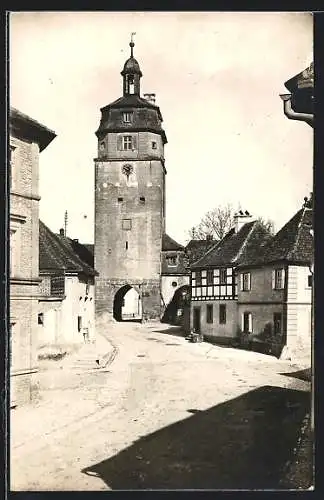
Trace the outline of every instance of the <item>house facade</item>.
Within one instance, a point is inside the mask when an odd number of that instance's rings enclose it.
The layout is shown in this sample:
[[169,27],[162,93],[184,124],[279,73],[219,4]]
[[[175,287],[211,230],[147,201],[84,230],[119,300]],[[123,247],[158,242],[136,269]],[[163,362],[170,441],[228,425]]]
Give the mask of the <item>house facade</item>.
[[62,345],[73,344],[87,341],[92,342],[95,338],[95,332],[94,279],[96,272],[93,267],[93,256],[86,247],[79,242],[66,237],[62,229],[59,234],[55,234],[40,220],[39,227],[39,262],[41,283],[39,289],[38,316],[38,347],[43,347],[47,345]]
[[269,233],[259,222],[254,220],[250,214],[241,212],[235,215],[234,227],[201,258],[191,266],[191,313],[190,324],[193,331],[198,332],[209,338],[218,342],[231,343],[238,335],[238,286],[237,265],[243,257],[251,252],[269,237]]
[[38,225],[39,217],[39,155],[51,142],[57,136],[54,132],[18,110],[11,108],[9,118],[9,143],[10,207],[10,329],[9,334],[10,346],[9,350],[10,366],[11,406],[22,404],[31,400],[34,394],[37,369],[37,325],[39,278],[39,229]]
[[313,259],[312,215],[312,200],[306,200],[303,207],[295,214],[293,218],[254,255],[250,255],[243,259],[238,266],[239,279],[238,304],[239,325],[242,332],[263,339],[267,339],[275,345],[278,354],[293,359],[301,359],[310,360],[311,352],[311,324],[312,282],[311,267]]

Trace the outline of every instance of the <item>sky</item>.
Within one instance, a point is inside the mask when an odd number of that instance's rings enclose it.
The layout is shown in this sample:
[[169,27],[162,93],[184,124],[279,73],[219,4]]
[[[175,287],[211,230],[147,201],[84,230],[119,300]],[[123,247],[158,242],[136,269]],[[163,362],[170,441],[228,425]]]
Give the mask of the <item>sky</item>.
[[156,92],[156,103],[160,108],[168,141],[165,147],[166,169],[166,229],[169,235],[181,243],[187,242],[189,229],[198,223],[207,211],[227,204],[247,210],[254,215],[273,220],[278,231],[302,205],[304,197],[312,191],[313,130],[306,123],[290,120],[284,116],[280,93],[287,93],[283,83],[307,67],[313,58],[313,16],[307,13],[159,12],[44,12],[10,13],[9,54],[10,104],[56,132],[57,137],[40,155],[39,187],[40,191],[40,218],[56,233],[64,224],[64,212],[68,212],[68,236],[86,243],[94,242],[94,159],[97,155],[97,139],[95,135],[101,117],[100,108],[122,96],[122,79],[120,72],[129,53],[130,32],[136,32],[134,55],[142,69],[141,94]]

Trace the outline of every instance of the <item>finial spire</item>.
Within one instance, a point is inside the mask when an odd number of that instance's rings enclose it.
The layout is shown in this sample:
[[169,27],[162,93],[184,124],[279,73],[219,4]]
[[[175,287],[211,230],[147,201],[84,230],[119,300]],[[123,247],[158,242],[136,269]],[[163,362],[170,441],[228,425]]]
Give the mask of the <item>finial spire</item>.
[[136,32],[132,32],[131,35],[131,41],[129,45],[131,48],[131,56],[133,59],[133,49],[135,45],[134,40],[134,35],[136,35]]

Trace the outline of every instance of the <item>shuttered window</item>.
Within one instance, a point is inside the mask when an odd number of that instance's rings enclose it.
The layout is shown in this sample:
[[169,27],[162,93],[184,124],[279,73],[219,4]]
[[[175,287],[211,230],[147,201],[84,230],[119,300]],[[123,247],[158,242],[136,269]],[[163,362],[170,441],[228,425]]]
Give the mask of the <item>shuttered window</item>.
[[220,304],[219,309],[219,323],[222,324],[226,324],[226,304]]
[[123,136],[123,140],[122,145],[123,150],[131,150],[133,149],[132,145],[133,146],[132,136],[130,136],[126,135],[128,136]]
[[226,284],[227,278],[227,269],[220,269],[220,284]]
[[242,315],[242,331],[245,333],[252,333],[252,314],[249,312],[244,312]]
[[249,291],[251,288],[251,275],[248,271],[248,273],[241,273],[240,276],[240,287],[241,291]]
[[272,288],[275,289],[282,289],[284,288],[285,276],[285,272],[283,268],[279,268],[281,269],[274,269],[272,272]]
[[207,316],[206,320],[208,324],[213,323],[213,307],[214,306],[210,305],[205,306],[207,307]]
[[214,274],[213,270],[207,270],[207,285],[213,285],[213,278]]

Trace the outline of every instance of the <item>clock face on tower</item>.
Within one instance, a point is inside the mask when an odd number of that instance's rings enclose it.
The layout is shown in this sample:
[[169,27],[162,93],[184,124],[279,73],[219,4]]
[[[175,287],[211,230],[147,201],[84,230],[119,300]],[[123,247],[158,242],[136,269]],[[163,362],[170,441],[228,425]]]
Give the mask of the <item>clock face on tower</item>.
[[122,170],[123,174],[127,176],[128,178],[133,172],[133,166],[129,164],[125,164],[124,166],[123,164]]

